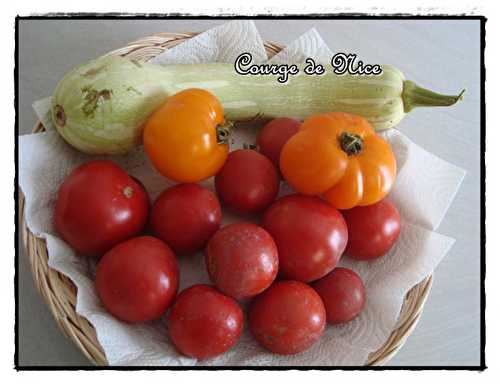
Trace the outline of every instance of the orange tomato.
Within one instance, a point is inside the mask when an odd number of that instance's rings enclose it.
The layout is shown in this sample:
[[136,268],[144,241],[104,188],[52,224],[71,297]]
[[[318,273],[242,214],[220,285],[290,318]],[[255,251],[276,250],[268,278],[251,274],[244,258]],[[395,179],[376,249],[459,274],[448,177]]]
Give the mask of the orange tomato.
[[315,115],[304,121],[300,128],[299,132],[290,138],[283,148],[280,158],[280,168],[285,179],[298,192],[309,195],[322,195],[330,204],[339,209],[348,209],[358,205],[369,205],[378,202],[388,194],[394,182],[396,174],[396,161],[390,145],[377,135],[367,120],[361,117],[339,112],[326,113],[328,114]]
[[143,134],[144,147],[147,154],[156,169],[164,176],[178,182],[197,182],[215,175],[223,165],[228,155],[228,146],[221,134],[228,132],[218,131],[224,123],[223,108],[217,98],[208,91],[200,89],[186,89],[169,98],[162,107],[153,113],[146,123]]

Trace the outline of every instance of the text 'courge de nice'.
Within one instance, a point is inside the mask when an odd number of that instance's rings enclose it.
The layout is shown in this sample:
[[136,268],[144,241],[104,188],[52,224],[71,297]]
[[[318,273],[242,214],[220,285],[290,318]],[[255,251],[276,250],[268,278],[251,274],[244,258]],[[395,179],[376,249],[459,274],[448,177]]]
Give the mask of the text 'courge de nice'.
[[[277,76],[278,83],[285,83],[289,80],[290,76],[298,75],[302,71],[305,75],[317,76],[325,74],[327,70],[322,64],[317,63],[311,58],[305,59],[305,66],[300,68],[295,64],[258,64],[252,63],[252,55],[249,53],[241,53],[235,61],[234,67],[237,74],[242,75],[267,76]],[[333,73],[337,75],[342,75],[346,74],[363,76],[364,75],[378,75],[382,74],[382,69],[380,65],[365,64],[360,60],[356,61],[357,55],[353,54],[337,53],[332,58],[330,62]]]

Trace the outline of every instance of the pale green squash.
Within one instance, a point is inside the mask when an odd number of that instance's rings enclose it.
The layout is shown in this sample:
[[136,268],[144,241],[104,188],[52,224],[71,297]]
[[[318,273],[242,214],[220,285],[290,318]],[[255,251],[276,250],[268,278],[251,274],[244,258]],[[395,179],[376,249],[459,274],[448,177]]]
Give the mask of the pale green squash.
[[125,153],[141,142],[142,127],[149,115],[171,95],[185,88],[204,88],[215,94],[223,104],[226,120],[235,121],[272,118],[284,116],[305,118],[313,114],[334,111],[341,111],[363,116],[369,120],[378,131],[394,127],[412,108],[420,106],[449,106],[461,99],[463,92],[456,96],[441,95],[416,86],[413,82],[406,80],[401,72],[392,66],[382,66],[383,74],[378,76],[339,76],[330,71],[320,76],[305,75],[302,70],[299,75],[291,76],[286,84],[279,84],[274,76],[263,76],[237,75],[232,64],[205,64],[161,66],[141,63],[118,57],[108,56],[83,64],[65,75],[56,88],[52,100],[52,117],[57,130],[66,141],[83,152],[97,154]]

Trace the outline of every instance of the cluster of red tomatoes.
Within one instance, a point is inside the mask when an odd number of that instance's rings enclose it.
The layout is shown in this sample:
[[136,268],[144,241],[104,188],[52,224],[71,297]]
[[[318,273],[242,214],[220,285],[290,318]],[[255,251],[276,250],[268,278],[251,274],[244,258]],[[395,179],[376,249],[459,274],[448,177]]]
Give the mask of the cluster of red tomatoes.
[[[294,354],[309,348],[321,335],[327,323],[340,324],[352,320],[361,312],[365,301],[364,284],[354,271],[336,266],[344,251],[350,257],[361,260],[372,260],[385,254],[397,239],[400,229],[399,213],[387,199],[371,205],[340,211],[319,197],[294,194],[277,199],[281,177],[277,166],[281,149],[287,140],[298,131],[299,122],[285,118],[274,120],[262,129],[257,140],[259,151],[247,149],[232,151],[215,178],[216,194],[194,183],[183,183],[167,189],[159,196],[151,207],[147,192],[140,182],[110,161],[91,161],[75,169],[60,186],[55,211],[55,226],[61,236],[80,254],[100,257],[96,271],[96,290],[105,308],[117,318],[130,323],[149,321],[161,317],[169,309],[167,320],[169,337],[178,350],[185,355],[201,359],[217,356],[231,348],[239,338],[244,324],[244,315],[239,302],[249,300],[248,321],[250,331],[262,346],[277,354]],[[186,257],[203,249],[206,268],[213,285],[196,284],[177,294],[179,283],[179,270],[175,256]],[[226,209],[242,214],[261,214],[260,226],[245,220],[220,228],[222,216],[220,201]]]

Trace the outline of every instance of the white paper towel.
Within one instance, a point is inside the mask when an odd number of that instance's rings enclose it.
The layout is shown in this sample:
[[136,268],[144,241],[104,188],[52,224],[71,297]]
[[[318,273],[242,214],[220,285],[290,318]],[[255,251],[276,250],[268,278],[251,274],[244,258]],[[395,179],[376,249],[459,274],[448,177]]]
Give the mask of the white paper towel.
[[[268,353],[253,340],[246,327],[238,344],[223,356],[201,362],[179,355],[169,341],[164,319],[140,325],[130,325],[117,320],[106,312],[97,298],[93,283],[93,266],[85,259],[78,257],[55,233],[52,224],[52,214],[58,186],[74,167],[90,159],[103,158],[81,154],[65,143],[53,128],[47,113],[51,99],[43,99],[33,105],[48,132],[22,136],[20,140],[19,182],[26,199],[25,206],[26,221],[31,231],[47,240],[50,266],[70,277],[78,287],[77,312],[88,319],[94,326],[109,363],[115,365],[364,365],[370,352],[379,348],[388,338],[397,321],[405,294],[413,286],[431,273],[452,246],[455,240],[434,232],[445,214],[465,174],[463,170],[425,151],[396,130],[383,133],[395,151],[398,167],[398,178],[390,196],[401,212],[402,226],[400,238],[389,254],[374,262],[357,262],[343,257],[340,264],[358,271],[365,284],[367,297],[365,309],[357,319],[343,326],[328,326],[322,338],[308,351],[292,356],[279,356]],[[204,33],[161,55],[155,61],[159,63],[232,61],[240,52],[250,52],[259,60],[263,59],[262,39],[251,21],[233,21]],[[109,157],[143,182],[153,199],[163,190],[173,184],[153,170],[142,150],[138,149],[129,155]],[[330,52],[316,31],[312,30],[299,38],[273,59],[274,62],[302,62],[308,56],[325,63]],[[202,254],[191,257],[180,258],[181,289],[199,282],[208,282]],[[250,129],[238,129],[234,137],[233,150],[253,139],[254,131]],[[223,223],[242,219],[225,213]],[[287,194],[291,191],[283,184],[280,194]],[[213,190],[212,179],[202,183]]]
[[310,58],[314,59],[316,63],[320,63],[324,65],[330,63],[332,56],[332,52],[320,36],[316,29],[313,28],[298,38],[292,43],[287,46],[276,55],[268,61],[271,63],[276,64],[305,63],[306,59]]
[[250,21],[240,21],[236,20],[209,30],[194,37],[185,42],[165,51],[149,61],[152,63],[161,65],[174,64],[189,64],[215,62],[226,63],[233,63],[240,54],[244,52],[252,53],[253,61],[258,63],[266,61],[267,57],[263,42],[254,23]]

